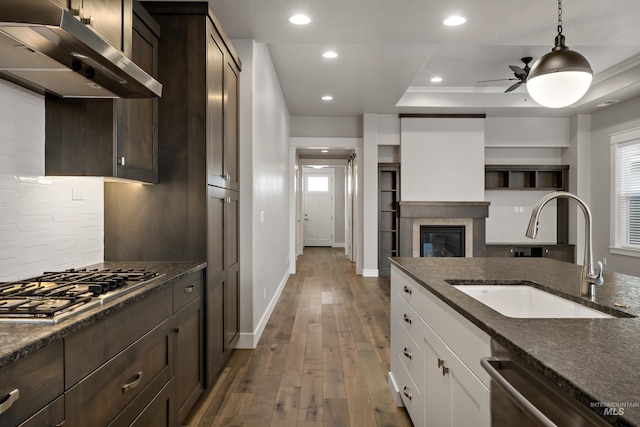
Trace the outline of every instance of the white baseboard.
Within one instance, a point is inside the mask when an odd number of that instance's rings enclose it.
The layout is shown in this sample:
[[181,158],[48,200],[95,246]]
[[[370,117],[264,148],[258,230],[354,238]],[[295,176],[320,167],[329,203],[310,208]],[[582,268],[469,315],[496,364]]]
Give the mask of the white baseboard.
[[342,247],[343,248],[345,247],[345,243],[344,242],[342,243],[334,242],[332,245],[333,248],[338,248]]
[[290,275],[288,270],[278,287],[276,291],[254,331],[251,333],[241,333],[235,348],[240,349],[255,349],[270,317],[278,301]]
[[363,269],[362,272],[362,276],[365,277],[379,277],[379,270],[377,269]]
[[390,391],[392,395],[392,397],[397,407],[403,407],[405,406],[403,402],[400,394],[400,390],[396,383],[394,378],[392,372],[388,371],[388,383]]

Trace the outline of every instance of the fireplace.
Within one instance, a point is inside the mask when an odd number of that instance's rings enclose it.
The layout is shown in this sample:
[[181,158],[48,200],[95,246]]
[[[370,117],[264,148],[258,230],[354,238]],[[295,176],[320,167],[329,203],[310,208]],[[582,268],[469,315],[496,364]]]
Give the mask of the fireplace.
[[[450,252],[460,257],[467,257],[482,256],[486,254],[485,241],[485,221],[488,214],[489,202],[461,202],[449,201],[437,202],[415,201],[400,201],[399,224],[399,257],[410,257],[433,256],[439,251],[441,257]],[[440,235],[437,242],[428,242],[425,255],[424,229],[435,228]],[[437,250],[441,245],[442,240],[446,243],[446,251]],[[452,243],[457,240],[461,243]]]
[[420,257],[465,257],[465,226],[449,226],[427,225],[422,225],[420,228]]

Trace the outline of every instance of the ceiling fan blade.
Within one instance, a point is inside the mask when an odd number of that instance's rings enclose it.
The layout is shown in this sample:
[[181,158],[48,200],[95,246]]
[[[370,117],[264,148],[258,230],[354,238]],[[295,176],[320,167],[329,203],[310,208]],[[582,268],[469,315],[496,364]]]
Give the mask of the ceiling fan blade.
[[522,85],[524,83],[521,81],[514,84],[505,90],[505,94],[506,93],[510,92],[516,89]]
[[520,66],[509,65],[509,67],[514,73],[519,74],[526,74],[526,73],[523,68],[519,67]]
[[504,79],[498,79],[488,80],[476,81],[476,83],[494,82],[499,81],[504,81],[521,80],[517,78],[506,78]]

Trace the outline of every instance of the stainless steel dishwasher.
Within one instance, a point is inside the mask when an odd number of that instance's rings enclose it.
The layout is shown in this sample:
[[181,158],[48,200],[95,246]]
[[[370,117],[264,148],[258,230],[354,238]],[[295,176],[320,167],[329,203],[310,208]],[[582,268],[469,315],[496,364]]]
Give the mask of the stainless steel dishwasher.
[[534,371],[503,347],[492,341],[492,357],[481,359],[481,364],[491,377],[491,415],[493,427],[566,426],[576,427],[599,426],[611,426],[606,421],[570,396],[550,381]]

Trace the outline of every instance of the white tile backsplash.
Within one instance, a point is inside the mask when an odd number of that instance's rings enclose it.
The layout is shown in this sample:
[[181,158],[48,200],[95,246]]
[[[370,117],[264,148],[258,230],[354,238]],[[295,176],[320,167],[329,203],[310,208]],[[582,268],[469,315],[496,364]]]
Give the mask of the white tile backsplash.
[[[44,173],[44,97],[0,80],[0,282],[28,278],[45,272],[85,266],[104,260],[104,223],[103,180],[94,178],[50,177],[40,178]],[[82,200],[72,200],[73,190],[83,195]]]

